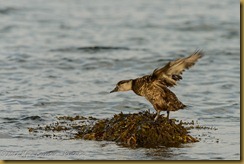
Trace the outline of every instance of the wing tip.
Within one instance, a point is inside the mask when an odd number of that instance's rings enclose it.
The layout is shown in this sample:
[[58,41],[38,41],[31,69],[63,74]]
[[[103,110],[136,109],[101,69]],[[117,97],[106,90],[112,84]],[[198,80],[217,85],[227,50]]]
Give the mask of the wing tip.
[[202,58],[204,56],[205,52],[201,49],[196,49],[194,53],[193,54],[193,55],[197,55],[199,57],[197,58]]

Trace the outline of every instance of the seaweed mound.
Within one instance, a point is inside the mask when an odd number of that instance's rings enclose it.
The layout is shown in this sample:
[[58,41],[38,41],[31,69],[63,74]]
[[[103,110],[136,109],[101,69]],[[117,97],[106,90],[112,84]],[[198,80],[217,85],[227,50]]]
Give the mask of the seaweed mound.
[[101,141],[103,140],[110,141],[114,141],[121,145],[134,148],[139,147],[152,148],[164,146],[171,147],[177,147],[183,143],[187,143],[198,142],[198,139],[193,137],[188,134],[188,129],[184,127],[182,122],[171,119],[168,121],[166,117],[160,116],[156,122],[153,121],[155,116],[156,115],[147,111],[131,114],[124,114],[122,113],[114,115],[112,119],[105,119],[99,120],[92,126],[82,126],[79,130],[75,137],[76,139],[95,140]]

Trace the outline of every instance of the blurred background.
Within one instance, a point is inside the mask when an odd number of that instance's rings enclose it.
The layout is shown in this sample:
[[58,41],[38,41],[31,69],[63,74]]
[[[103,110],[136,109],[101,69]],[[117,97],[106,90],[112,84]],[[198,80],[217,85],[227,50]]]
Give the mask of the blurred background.
[[[20,2],[16,0],[0,1],[0,131],[0,159],[125,159],[148,160],[152,159],[169,160],[189,160],[193,159],[240,160],[240,11],[239,1],[225,0],[220,1],[204,0],[161,1],[133,0],[135,1],[126,0],[120,1],[106,0],[51,0],[24,0]],[[130,149],[121,147],[113,143],[77,140],[60,140],[36,137],[28,133],[28,128],[50,123],[56,120],[56,116],[65,115],[73,116],[78,115],[108,118],[120,112],[131,113],[148,110],[154,111],[153,107],[143,98],[136,95],[132,92],[109,94],[118,81],[133,78],[151,73],[156,68],[164,65],[168,62],[177,58],[187,56],[197,49],[203,49],[206,55],[192,68],[184,73],[183,79],[176,88],[171,88],[182,102],[187,105],[187,109],[171,113],[172,118],[187,121],[198,121],[200,125],[214,127],[219,130],[192,130],[190,134],[203,138],[199,143],[188,144],[178,148],[144,149]]]

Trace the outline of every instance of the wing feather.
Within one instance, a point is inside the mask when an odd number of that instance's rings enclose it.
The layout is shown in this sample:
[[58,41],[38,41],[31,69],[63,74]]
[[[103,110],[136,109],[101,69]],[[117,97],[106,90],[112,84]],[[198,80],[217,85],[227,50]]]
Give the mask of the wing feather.
[[176,82],[182,79],[182,73],[187,69],[188,69],[194,65],[197,61],[199,59],[203,56],[204,53],[200,50],[198,50],[189,56],[184,58],[180,58],[173,61],[167,63],[164,67],[155,69],[152,75],[153,79],[156,80],[157,85],[160,85],[157,83],[160,83],[169,87],[171,87],[177,84]]

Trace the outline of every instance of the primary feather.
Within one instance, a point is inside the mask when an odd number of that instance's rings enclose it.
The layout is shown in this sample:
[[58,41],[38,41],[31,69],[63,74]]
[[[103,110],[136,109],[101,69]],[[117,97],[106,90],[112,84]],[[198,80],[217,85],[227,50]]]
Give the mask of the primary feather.
[[197,51],[196,51],[191,55],[187,57],[178,59],[167,63],[164,67],[155,69],[152,75],[153,78],[159,82],[169,87],[171,87],[177,84],[176,81],[178,81],[182,79],[181,73],[182,74],[184,70],[188,69],[196,63],[198,59],[202,57],[203,56],[203,52],[199,50]]

